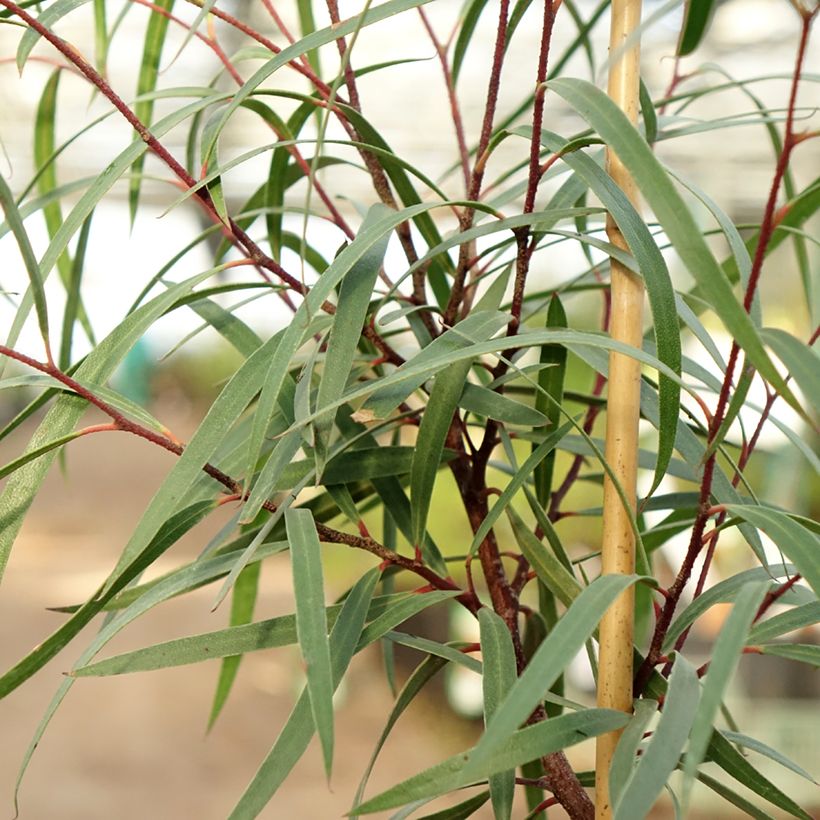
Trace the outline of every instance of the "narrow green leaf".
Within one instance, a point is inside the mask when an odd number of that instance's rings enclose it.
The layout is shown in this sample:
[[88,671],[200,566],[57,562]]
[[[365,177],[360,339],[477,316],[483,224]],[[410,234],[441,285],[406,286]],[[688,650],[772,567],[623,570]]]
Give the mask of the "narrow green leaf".
[[815,592],[820,596],[820,563],[817,558],[820,553],[820,538],[817,534],[802,526],[784,513],[769,507],[733,504],[726,506],[730,512],[739,516],[767,534],[793,563]]
[[513,508],[509,506],[507,511],[516,541],[542,584],[559,600],[568,608],[578,597],[582,591],[576,579],[566,568],[559,558],[555,555],[533,534]]
[[633,715],[629,723],[624,730],[614,752],[610,768],[609,785],[610,800],[612,805],[617,805],[625,787],[633,772],[634,767],[639,759],[637,753],[650,722],[657,713],[658,705],[657,701],[644,698],[635,701]]
[[685,13],[677,49],[678,57],[686,56],[694,52],[701,42],[706,32],[716,5],[715,0],[687,0],[685,7]]
[[487,4],[487,0],[469,0],[461,14],[461,26],[454,46],[451,71],[453,85],[457,83],[461,68],[468,48],[473,39],[474,32],[483,11]]
[[724,730],[722,733],[726,739],[733,743],[757,752],[774,761],[813,783],[817,784],[813,777],[804,769],[776,750],[761,741],[743,734]]
[[[495,712],[479,744],[474,748],[464,766],[465,783],[484,770],[484,765],[526,719],[561,673],[583,647],[594,631],[603,613],[622,591],[640,579],[636,576],[611,575],[599,577],[579,595],[538,649],[532,659]],[[563,717],[549,720],[548,724],[565,719]]]
[[471,367],[471,360],[465,360],[452,365],[438,373],[420,424],[412,464],[410,482],[410,492],[413,545],[420,549],[423,547],[428,515],[436,477],[444,448],[445,440]]
[[792,631],[815,625],[820,622],[820,600],[811,602],[782,612],[754,625],[748,636],[748,643],[755,644],[766,642]]
[[630,820],[646,817],[667,782],[669,775],[677,766],[697,711],[699,696],[699,684],[695,668],[680,654],[675,660],[662,715],[649,743],[623,790],[619,802],[614,805],[614,820]]
[[724,623],[714,647],[696,716],[692,725],[689,745],[684,761],[684,776],[682,799],[684,808],[688,805],[690,792],[696,772],[705,756],[717,716],[723,701],[724,694],[737,665],[750,627],[768,587],[767,582],[757,582],[743,587],[738,594],[731,612]]
[[763,339],[783,363],[805,396],[809,408],[816,412],[820,406],[820,358],[815,350],[811,348],[784,330],[772,328],[767,328],[762,331]]
[[[551,426],[555,429],[560,421],[560,408],[563,403],[564,380],[566,371],[567,349],[559,345],[542,345],[539,359],[540,363],[548,366],[538,372],[538,384],[542,391],[536,393],[535,408],[546,415]],[[555,460],[554,450],[546,454],[545,459],[534,467],[533,476],[536,497],[540,505],[545,509],[549,507]],[[558,295],[554,294],[550,301],[545,322],[548,328],[568,328],[566,313]],[[538,448],[534,443],[533,452]]]
[[321,741],[326,775],[330,778],[333,756],[334,732],[333,703],[333,685],[327,623],[325,612],[321,547],[310,510],[290,508],[284,513],[289,541],[296,606],[297,633],[305,667],[313,720]]
[[[261,563],[254,563],[244,569],[234,584],[230,620],[231,627],[247,624],[252,621],[257,594],[261,567]],[[208,731],[212,728],[225,704],[237,674],[243,655],[233,655],[225,658],[222,663],[213,703],[208,722]]]
[[29,463],[52,451],[61,447],[79,437],[82,434],[78,431],[47,442],[37,447],[27,449],[25,453],[0,468],[0,480],[1,480],[14,473]]
[[801,820],[811,820],[810,816],[788,796],[750,764],[746,757],[742,754],[726,739],[721,732],[715,731],[712,736],[709,748],[709,760],[713,761],[738,782],[773,804]]
[[[515,654],[509,630],[503,620],[490,609],[483,607],[478,614],[482,654],[484,709],[485,727],[515,681],[517,674]],[[510,820],[515,786],[515,769],[489,776],[489,781],[495,820]]]
[[[366,786],[377,758],[395,724],[401,715],[424,687],[446,664],[447,660],[439,656],[428,655],[413,671],[397,696],[393,707],[374,749],[358,787],[354,800],[354,805],[358,805],[362,800]],[[457,648],[456,644],[452,645]]]
[[[58,0],[48,7],[36,20],[45,28],[51,31],[57,22],[72,11],[88,2],[90,0]],[[35,29],[28,27],[20,39],[16,55],[17,69],[21,74],[32,50],[39,40],[41,36]]]
[[796,569],[791,565],[773,564],[741,572],[709,588],[684,609],[671,625],[663,644],[663,651],[668,652],[672,650],[678,637],[705,612],[715,604],[732,601],[745,586],[790,575]]
[[[83,224],[79,235],[74,259],[70,267],[68,280],[66,284],[67,298],[63,313],[59,359],[59,367],[64,370],[68,369],[71,363],[71,357],[74,329],[77,318],[84,316],[84,309],[81,302],[80,290],[93,214],[93,211]],[[89,338],[93,340],[93,336],[89,334]],[[84,327],[89,324],[86,320]]]
[[758,647],[762,654],[773,655],[804,663],[815,666],[820,666],[820,647],[812,644],[766,644]]
[[441,657],[478,674],[482,674],[482,663],[449,644],[445,644],[428,639],[393,631],[386,633],[385,638],[393,643],[417,650],[435,656]]
[[[137,96],[145,95],[155,90],[158,78],[160,61],[170,21],[168,17],[157,11],[151,11],[146,28],[136,90]],[[129,182],[129,213],[133,225],[138,209],[145,157],[143,153],[134,162],[132,175]],[[153,98],[147,97],[135,103],[134,113],[143,124],[150,127],[154,104]],[[170,13],[174,4],[174,0],[155,0],[158,8]]]
[[14,236],[27,272],[36,310],[38,322],[48,358],[51,359],[47,305],[43,282],[43,276],[15,202],[13,194],[4,178],[0,175],[0,203],[5,213],[7,222]]
[[[181,282],[133,312],[104,340],[86,358],[74,375],[79,380],[86,380],[90,383],[104,382],[136,341],[155,320],[173,306],[177,299],[212,274],[210,271]],[[0,494],[0,578],[3,573],[12,547],[28,510],[53,460],[54,452],[34,461],[8,481]],[[69,433],[87,408],[87,402],[75,396],[63,395],[47,414],[29,441],[27,452],[31,452]]]
[[[72,674],[77,677],[118,675],[169,668],[223,658],[290,645],[297,642],[295,613],[253,623],[234,626],[211,632],[179,638],[128,652],[75,668]],[[367,614],[367,620],[374,620],[390,608],[413,596],[407,592],[374,598]],[[333,604],[326,608],[327,624],[333,628],[343,604]],[[219,567],[223,567],[227,560],[235,560],[235,555],[229,554],[221,557]],[[259,561],[249,566],[258,566]],[[213,580],[217,574],[208,579]]]
[[471,771],[467,771],[465,760],[473,760],[478,746],[449,758],[354,808],[352,814],[366,814],[401,806],[418,799],[426,799],[487,779],[490,775],[516,767],[533,759],[622,727],[629,720],[624,713],[602,709],[590,709],[541,722],[511,734]]
[[[629,200],[606,172],[590,157],[578,150],[564,154],[562,158],[589,187],[604,204],[621,230],[638,265],[646,287],[653,319],[653,329],[659,358],[678,376],[681,370],[681,347],[674,290],[666,263],[645,223]],[[680,389],[677,383],[661,374],[659,381],[660,416],[658,453],[653,484],[647,496],[654,492],[664,475],[674,449],[674,427],[680,410]],[[567,146],[565,141],[556,134],[542,130],[540,142],[552,150],[559,151]],[[631,124],[633,134],[643,140]],[[588,119],[586,112],[580,112]]]
[[572,428],[571,423],[567,423],[546,437],[541,443],[536,446],[531,454],[520,467],[488,513],[476,532],[470,547],[470,554],[474,554],[501,514],[506,510],[511,509],[509,505],[517,492],[526,482],[544,459],[554,452],[558,444]]
[[[257,817],[303,754],[314,732],[314,726],[309,693],[305,687],[278,738],[231,813],[230,820],[247,820]],[[332,669],[332,689],[338,687],[360,640],[362,629],[379,574],[377,570],[372,570],[360,578],[347,597],[329,639]]]
[[486,803],[490,796],[490,792],[485,790],[452,807],[421,817],[417,820],[466,820],[474,815],[475,811],[480,808]]
[[[339,399],[342,395],[352,368],[354,358],[379,271],[382,265],[390,236],[385,232],[352,266],[342,281],[332,326],[327,344],[327,349],[317,397],[317,411],[321,412],[327,405]],[[325,415],[320,415],[315,424],[315,452],[317,477],[321,479],[329,448],[329,437],[335,413],[330,412]],[[388,208],[376,206],[370,209],[361,230],[365,230],[387,212]]]
[[458,406],[473,413],[500,421],[507,424],[523,426],[540,427],[548,424],[548,419],[542,412],[487,388],[466,382],[462,393],[457,402]]
[[616,152],[633,177],[679,255],[707,299],[734,338],[764,378],[801,414],[802,409],[769,357],[751,319],[735,296],[725,274],[715,260],[689,210],[647,143],[619,108],[602,92],[589,83],[576,79],[551,80],[550,88],[566,99],[595,129]]

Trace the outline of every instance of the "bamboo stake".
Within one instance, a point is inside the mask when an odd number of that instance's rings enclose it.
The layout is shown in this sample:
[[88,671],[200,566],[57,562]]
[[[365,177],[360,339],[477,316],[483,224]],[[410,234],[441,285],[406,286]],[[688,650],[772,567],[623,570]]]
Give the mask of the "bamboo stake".
[[[628,498],[631,509],[635,509],[638,441],[640,365],[634,358],[612,353],[609,358],[609,372],[605,455]],[[610,607],[600,624],[600,649],[597,703],[601,707],[630,712],[632,707],[634,588],[630,587]],[[612,0],[610,54],[621,53],[610,67],[608,93],[633,123],[638,120],[640,40],[623,49],[624,44],[640,23],[641,0]],[[611,481],[607,477],[604,484],[602,554],[602,571],[606,574],[633,574],[635,567],[635,542],[629,516]],[[640,349],[642,341],[643,284],[640,278],[612,258],[611,263],[611,305],[610,336]],[[596,753],[596,819],[607,820],[613,816],[609,795],[609,768],[620,733],[614,732],[598,737]],[[637,189],[630,175],[612,151],[607,151],[607,171],[636,207],[638,199]],[[608,239],[618,247],[627,248],[624,238],[612,219],[607,217]]]

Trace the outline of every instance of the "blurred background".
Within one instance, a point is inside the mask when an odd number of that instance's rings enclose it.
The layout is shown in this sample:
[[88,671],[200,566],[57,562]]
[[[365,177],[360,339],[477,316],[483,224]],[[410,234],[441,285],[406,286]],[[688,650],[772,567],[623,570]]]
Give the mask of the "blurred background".
[[[294,648],[246,656],[226,710],[210,733],[205,732],[219,663],[78,683],[54,718],[23,782],[20,809],[23,820],[91,818],[224,818],[272,743],[302,685],[298,651]],[[71,443],[63,463],[52,470],[18,540],[0,590],[0,660],[5,671],[60,625],[63,616],[46,608],[81,602],[103,581],[174,457],[137,439],[96,435]],[[126,182],[115,186],[93,216],[84,297],[98,339],[118,324],[146,283],[203,224],[191,204],[167,210],[176,196],[159,165],[148,158],[141,213],[130,228]],[[408,57],[422,60],[362,78],[362,107],[393,148],[435,179],[447,173],[456,154],[439,67],[417,15],[406,14],[362,33],[354,55],[360,66]],[[709,191],[738,224],[759,221],[773,171],[772,147],[747,98],[731,89],[690,106],[691,134],[657,144],[662,159]],[[178,311],[152,328],[115,378],[115,386],[146,406],[183,441],[189,438],[238,356],[194,315]],[[348,805],[393,701],[378,647],[354,660],[352,675],[339,696],[337,765],[329,788],[324,779],[318,747],[311,749],[262,815],[269,818],[336,818]],[[702,66],[698,84],[770,74],[753,89],[770,108],[783,109],[797,42],[798,19],[786,0],[732,0],[719,5],[705,46],[679,67],[683,74]],[[820,678],[806,667],[770,656],[742,660],[729,705],[745,733],[771,744],[817,777],[820,757]],[[480,730],[480,684],[477,676],[448,675],[403,716],[374,770],[369,794],[428,766],[431,747],[439,759],[467,746]],[[32,122],[55,53],[41,43],[20,78],[13,61],[20,29],[0,25],[0,133],[5,151],[2,172],[17,193],[32,178]],[[0,811],[13,815],[12,794],[19,762],[50,697],[94,631],[93,626],[27,684],[0,703]],[[209,587],[161,606],[126,629],[105,651],[111,654],[226,625],[227,606],[211,612],[215,590]],[[767,322],[806,338],[815,322],[798,297],[792,250],[785,242],[768,262],[762,290]],[[818,481],[776,433],[764,441],[767,456],[756,477],[766,499],[801,498],[808,513],[818,511]],[[643,41],[643,78],[656,99],[669,84],[681,11],[675,3],[645,3],[645,18],[656,16]],[[96,174],[131,139],[127,126],[113,116],[70,145],[59,161],[61,185]],[[495,15],[486,13],[458,84],[468,136],[479,132]],[[505,66],[500,113],[510,111],[530,84],[539,31],[537,2],[523,21]],[[148,10],[139,6],[124,18],[108,58],[110,82],[127,100],[132,94]],[[171,26],[159,85],[203,84],[219,70],[212,53],[194,41],[174,60],[185,33]],[[67,75],[61,82],[59,136],[66,139],[108,108],[84,83]],[[0,238],[0,330],[10,327],[26,278],[10,236]],[[289,566],[284,556],[265,563],[256,619],[292,612]],[[464,544],[467,523],[452,513],[455,492],[437,495],[430,526],[439,544]],[[323,172],[344,213],[374,200],[364,174]],[[151,576],[196,556],[227,517],[212,516],[161,559]],[[754,762],[798,802],[820,808],[816,784],[757,755]],[[272,139],[251,116],[237,119],[221,147],[223,160]],[[435,608],[411,630],[434,637],[472,639],[474,625]],[[339,548],[331,556],[328,596],[335,597],[372,561]],[[224,175],[229,204],[240,204],[267,171],[267,156]],[[85,5],[64,18],[57,31],[87,54],[94,52],[90,8]],[[596,550],[599,523],[591,517],[562,521],[562,534],[575,555]],[[820,51],[814,38],[798,103],[808,123],[820,100]],[[244,305],[240,316],[267,338],[288,319],[269,299]],[[688,647],[695,663],[720,629],[724,609],[717,605],[700,624]],[[820,146],[814,139],[797,151],[794,172],[800,189],[818,174]],[[219,4],[279,42],[259,3]],[[570,135],[579,124],[557,99],[548,95],[546,128]],[[554,287],[574,260],[559,249],[537,272],[545,288]],[[698,789],[692,817],[735,817],[705,789]],[[8,420],[32,398],[23,390],[0,390],[0,423]],[[426,7],[433,23],[446,32],[461,6],[454,0],[442,0]],[[34,427],[30,423],[0,442],[0,464],[18,456]],[[172,271],[176,279],[209,268],[208,246],[201,246]],[[569,697],[588,701],[593,688],[581,663],[569,670]],[[736,572],[747,557],[726,538],[714,572]],[[314,242],[331,256],[342,240],[335,228],[314,224]],[[42,358],[37,322],[28,322],[17,349]],[[599,57],[594,79],[604,76],[608,13],[593,31]],[[558,16],[554,54],[576,34],[563,10]],[[595,487],[581,486],[573,497],[577,509],[596,506]],[[573,749],[572,761],[581,769],[592,768],[593,746]],[[572,307],[592,327],[599,319],[595,300]],[[40,251],[47,242],[45,226],[32,217],[26,224]],[[711,132],[704,124],[734,113],[739,127]],[[564,75],[591,76],[581,53],[564,68]],[[217,26],[220,42],[229,54],[240,45],[230,28]],[[59,316],[64,293],[53,281],[48,291],[49,307]],[[500,169],[522,146],[509,139],[496,158]],[[167,144],[178,157],[185,155],[184,134],[173,132]],[[419,660],[409,650],[398,657],[400,678]],[[777,418],[796,430],[801,423],[783,407]],[[182,3],[174,13],[191,22],[197,9]],[[453,197],[461,194],[452,175],[441,183]],[[577,7],[587,18],[599,3],[579,0]],[[357,1],[340,4],[343,16],[360,11]],[[88,340],[77,336],[74,357],[87,352]],[[281,13],[293,27],[291,4],[281,3]],[[336,50],[327,48],[322,56],[332,68]],[[677,287],[686,288],[685,272],[675,271]],[[393,248],[386,264],[402,268]],[[670,565],[681,545],[668,544]],[[175,104],[158,103],[155,118]],[[819,640],[814,633],[799,636],[803,643]],[[578,370],[569,379],[589,380]]]

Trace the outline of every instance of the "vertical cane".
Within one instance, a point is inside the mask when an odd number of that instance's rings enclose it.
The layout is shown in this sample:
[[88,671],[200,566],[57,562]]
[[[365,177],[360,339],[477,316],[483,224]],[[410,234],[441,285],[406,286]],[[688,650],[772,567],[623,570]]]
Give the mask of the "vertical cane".
[[[640,374],[639,361],[613,352],[609,359],[609,372],[605,453],[607,461],[624,490],[633,510],[636,502]],[[597,702],[600,707],[632,711],[632,659],[634,608],[634,588],[630,587],[610,607],[600,624],[600,655]],[[616,57],[610,66],[608,90],[610,96],[633,122],[637,121],[639,94],[639,41],[626,43],[640,23],[641,0],[612,0],[610,53]],[[610,334],[611,338],[641,348],[644,290],[642,280],[613,258],[611,264],[611,307]],[[602,568],[604,573],[633,574],[635,565],[635,543],[628,512],[608,477],[604,485]],[[596,817],[602,820],[613,816],[609,793],[609,769],[619,733],[615,732],[598,737],[596,754]],[[607,153],[607,171],[633,203],[637,205],[637,192],[632,177],[610,149]],[[623,236],[610,216],[607,221],[608,238],[618,247],[626,248]]]

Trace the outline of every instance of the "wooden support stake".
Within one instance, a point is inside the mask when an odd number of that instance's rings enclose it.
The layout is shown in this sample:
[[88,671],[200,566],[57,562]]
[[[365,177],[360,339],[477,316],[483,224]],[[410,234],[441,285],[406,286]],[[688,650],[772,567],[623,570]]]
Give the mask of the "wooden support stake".
[[[609,370],[605,456],[623,488],[634,512],[636,501],[640,380],[640,363],[628,356],[612,353],[609,358]],[[630,712],[632,708],[634,588],[630,587],[610,607],[600,624],[600,651],[597,706]],[[617,55],[610,67],[608,90],[610,96],[634,123],[638,121],[640,39],[623,48],[640,23],[641,0],[612,0],[610,54]],[[602,571],[606,574],[632,574],[635,569],[635,543],[629,516],[611,481],[605,477],[603,504]],[[611,305],[610,334],[612,338],[640,348],[642,344],[642,322],[644,291],[642,280],[613,258],[611,264]],[[609,771],[614,750],[620,736],[618,731],[598,737],[596,753],[596,819],[605,820],[612,817],[609,789]],[[607,171],[637,208],[638,196],[632,177],[610,149],[607,153]],[[610,216],[607,221],[608,239],[618,247],[627,248],[621,233]]]

